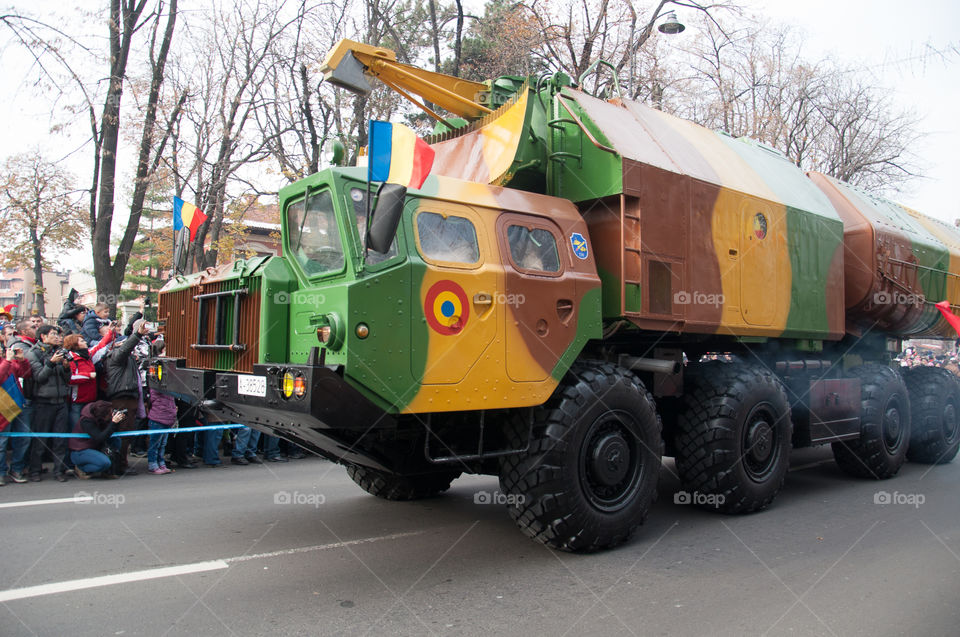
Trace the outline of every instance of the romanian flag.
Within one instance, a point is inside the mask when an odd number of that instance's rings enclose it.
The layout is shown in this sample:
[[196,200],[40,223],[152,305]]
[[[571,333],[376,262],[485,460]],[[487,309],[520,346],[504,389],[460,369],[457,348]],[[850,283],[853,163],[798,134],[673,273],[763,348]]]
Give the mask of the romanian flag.
[[413,188],[420,188],[429,174],[433,164],[435,152],[428,144],[416,136],[413,130],[404,125],[371,120],[369,128],[369,154],[368,162],[369,180],[393,183]]
[[196,233],[202,223],[207,220],[207,216],[198,208],[193,204],[184,201],[178,197],[174,197],[174,206],[173,211],[175,233],[185,227],[189,228],[190,242],[195,241]]
[[934,305],[940,311],[944,318],[957,332],[960,337],[960,317],[959,317],[952,313],[950,303],[945,300]]
[[0,386],[0,432],[6,429],[9,424],[20,414],[23,403],[23,395],[13,374],[11,374]]

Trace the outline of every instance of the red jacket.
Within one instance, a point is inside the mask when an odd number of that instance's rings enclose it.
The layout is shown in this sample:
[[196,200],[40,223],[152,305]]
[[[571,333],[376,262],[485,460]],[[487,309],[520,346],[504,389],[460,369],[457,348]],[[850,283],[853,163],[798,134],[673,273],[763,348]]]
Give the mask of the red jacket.
[[72,402],[76,404],[85,404],[97,400],[98,394],[98,387],[95,370],[95,366],[92,360],[96,358],[96,353],[108,345],[112,340],[112,333],[100,341],[96,346],[88,350],[89,359],[74,352],[74,358],[69,361],[71,374],[69,383],[72,387]]
[[9,361],[5,358],[0,361],[0,383],[5,382],[11,373],[18,377],[27,377],[31,376],[31,368],[29,362],[25,359]]

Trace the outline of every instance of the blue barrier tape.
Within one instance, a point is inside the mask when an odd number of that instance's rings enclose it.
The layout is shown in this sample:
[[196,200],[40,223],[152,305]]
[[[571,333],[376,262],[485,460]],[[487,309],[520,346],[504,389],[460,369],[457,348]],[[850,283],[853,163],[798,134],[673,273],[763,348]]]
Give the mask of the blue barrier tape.
[[[246,426],[242,424],[219,424],[213,425],[178,428],[171,428],[147,430],[141,430],[118,432],[110,437],[125,437],[150,434],[157,434],[184,433],[191,432],[242,428]],[[89,438],[90,436],[84,433],[43,433],[21,432],[11,432],[5,431],[0,433],[0,436],[5,436],[13,438],[23,438],[27,437],[44,438]]]

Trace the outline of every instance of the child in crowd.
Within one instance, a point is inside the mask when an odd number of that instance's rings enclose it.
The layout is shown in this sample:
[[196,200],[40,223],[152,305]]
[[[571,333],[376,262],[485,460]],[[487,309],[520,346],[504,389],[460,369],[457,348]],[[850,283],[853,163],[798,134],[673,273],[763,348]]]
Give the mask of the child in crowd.
[[[177,422],[177,409],[174,396],[152,389],[149,393],[149,408],[147,412],[149,430],[167,430]],[[147,456],[148,460],[148,474],[161,475],[174,472],[165,465],[165,451],[168,437],[167,433],[157,434],[151,433]],[[162,340],[156,340],[152,346],[154,356],[162,356],[166,351]]]

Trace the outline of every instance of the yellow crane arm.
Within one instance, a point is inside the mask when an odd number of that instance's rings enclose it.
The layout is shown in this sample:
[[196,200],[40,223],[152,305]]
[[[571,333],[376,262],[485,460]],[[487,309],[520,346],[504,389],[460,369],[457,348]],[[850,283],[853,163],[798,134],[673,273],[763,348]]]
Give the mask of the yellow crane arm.
[[374,76],[438,120],[443,121],[441,117],[423,104],[411,99],[410,92],[461,117],[473,120],[493,111],[483,104],[489,102],[489,87],[485,84],[466,80],[397,62],[395,51],[364,44],[343,38],[328,53],[321,68],[325,81],[362,95],[368,94],[372,89],[368,80]]

